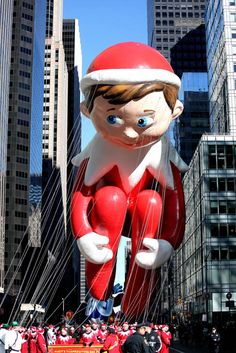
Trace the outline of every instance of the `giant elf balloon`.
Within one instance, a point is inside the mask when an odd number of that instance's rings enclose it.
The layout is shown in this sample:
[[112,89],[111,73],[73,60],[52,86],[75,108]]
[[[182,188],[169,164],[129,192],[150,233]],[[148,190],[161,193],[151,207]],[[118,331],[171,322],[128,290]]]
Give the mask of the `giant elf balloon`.
[[185,223],[185,205],[180,173],[186,171],[187,167],[168,140],[165,134],[171,122],[181,114],[184,106],[177,98],[180,81],[166,59],[156,50],[142,43],[124,42],[110,47],[102,52],[93,60],[81,82],[81,86],[85,99],[81,104],[81,111],[90,119],[98,132],[87,147],[71,161],[79,168],[72,198],[71,213],[72,228],[80,250],[86,260],[86,278],[90,293],[95,299],[105,301],[111,294],[115,275],[116,257],[121,235],[131,237],[131,255],[122,304],[122,310],[126,316],[138,317],[147,309],[153,291],[156,285],[158,273],[157,269],[169,259],[174,249],[178,248],[183,238]]

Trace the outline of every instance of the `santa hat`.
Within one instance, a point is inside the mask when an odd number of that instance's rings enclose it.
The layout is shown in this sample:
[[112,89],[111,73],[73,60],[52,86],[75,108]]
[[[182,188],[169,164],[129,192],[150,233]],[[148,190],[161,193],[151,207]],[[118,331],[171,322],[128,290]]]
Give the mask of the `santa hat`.
[[123,325],[128,325],[129,327],[129,323],[128,322],[124,322]]
[[88,323],[87,325],[86,323],[85,328],[91,328],[91,327]]
[[37,330],[39,333],[43,334],[44,332],[44,330],[40,325]]
[[117,84],[125,84],[152,83],[159,82],[174,85],[180,88],[180,79],[174,72],[171,66],[165,58],[155,49],[142,43],[134,42],[124,42],[112,46],[104,50],[96,57],[88,68],[87,73],[81,81],[81,88],[84,94],[92,85],[103,84],[108,84],[112,85]]
[[101,327],[106,327],[106,324],[102,323],[104,324],[101,324]]

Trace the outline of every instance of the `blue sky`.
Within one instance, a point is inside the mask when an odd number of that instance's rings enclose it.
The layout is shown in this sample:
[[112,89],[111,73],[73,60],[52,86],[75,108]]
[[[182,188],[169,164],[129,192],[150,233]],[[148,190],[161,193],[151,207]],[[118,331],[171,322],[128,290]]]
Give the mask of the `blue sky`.
[[[135,41],[147,43],[147,27],[146,4],[146,0],[64,0],[64,18],[78,18],[80,30],[82,51],[83,73],[84,75],[92,60],[104,49],[114,44],[125,41]],[[94,134],[94,130],[89,120],[83,117],[82,126],[82,148],[84,148],[91,139]]]

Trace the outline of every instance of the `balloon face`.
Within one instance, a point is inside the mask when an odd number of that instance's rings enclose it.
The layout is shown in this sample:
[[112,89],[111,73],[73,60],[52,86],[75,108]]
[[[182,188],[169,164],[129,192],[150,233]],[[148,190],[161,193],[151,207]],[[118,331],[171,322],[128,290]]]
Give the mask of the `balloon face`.
[[92,111],[90,114],[91,119],[98,133],[105,139],[120,146],[130,149],[139,148],[151,144],[159,139],[167,130],[173,118],[183,110],[179,100],[173,112],[168,105],[162,91],[158,92],[152,92],[137,100],[132,100],[127,103],[117,105],[109,103],[109,101],[101,96],[97,97],[94,102],[94,106]]

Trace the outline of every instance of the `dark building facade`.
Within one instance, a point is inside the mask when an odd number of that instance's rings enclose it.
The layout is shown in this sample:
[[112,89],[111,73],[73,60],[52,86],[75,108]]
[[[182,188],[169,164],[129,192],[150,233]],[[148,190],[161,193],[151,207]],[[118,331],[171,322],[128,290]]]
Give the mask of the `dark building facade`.
[[80,103],[80,89],[79,80],[82,73],[82,58],[80,41],[79,24],[78,19],[63,19],[63,43],[65,55],[65,58],[68,70],[68,115],[67,162],[67,218],[67,240],[68,251],[71,255],[65,272],[66,281],[63,282],[67,284],[67,293],[72,292],[65,303],[65,309],[71,310],[75,310],[81,301],[81,287],[83,287],[85,276],[84,274],[81,281],[81,258],[77,244],[73,236],[70,224],[70,207],[72,190],[75,178],[75,169],[70,160],[81,151],[81,126]]
[[[45,1],[37,0],[16,0],[14,4],[13,12],[11,58],[9,104],[8,132],[7,173],[6,217],[5,256],[5,294],[11,296],[15,301],[14,306],[18,308],[16,301],[21,300],[23,293],[27,292],[25,279],[30,268],[24,267],[24,262],[30,253],[28,245],[28,229],[30,213],[29,191],[30,187],[30,172],[34,169],[42,172],[42,154],[41,150],[42,130],[43,75],[42,75],[44,62],[43,61],[44,43],[43,36],[45,25],[45,13],[46,5]],[[17,310],[15,310],[11,315],[17,315]]]
[[192,30],[188,33],[175,44],[171,49],[171,64],[175,73],[181,78],[183,72],[207,72],[206,50],[205,27],[204,23],[195,29]]
[[147,3],[148,27],[148,43],[150,45],[158,50],[170,61],[170,51],[173,46],[190,31],[196,28],[201,24],[204,23],[205,5],[205,0],[190,0],[186,1],[180,0],[176,1],[156,0],[148,0]]
[[1,1],[0,4],[0,25],[1,31],[0,54],[0,75],[1,79],[0,86],[0,293],[4,293],[4,263],[5,259],[4,255],[5,243],[5,205],[6,183],[7,155],[8,114],[9,98],[9,81],[10,73],[11,39],[12,22],[13,0],[7,2]]
[[181,157],[188,164],[189,164],[200,139],[203,134],[210,131],[209,112],[208,89],[207,73],[184,73],[182,76],[182,85],[179,96],[184,105],[184,110],[182,114],[176,122],[174,132],[176,147]]

